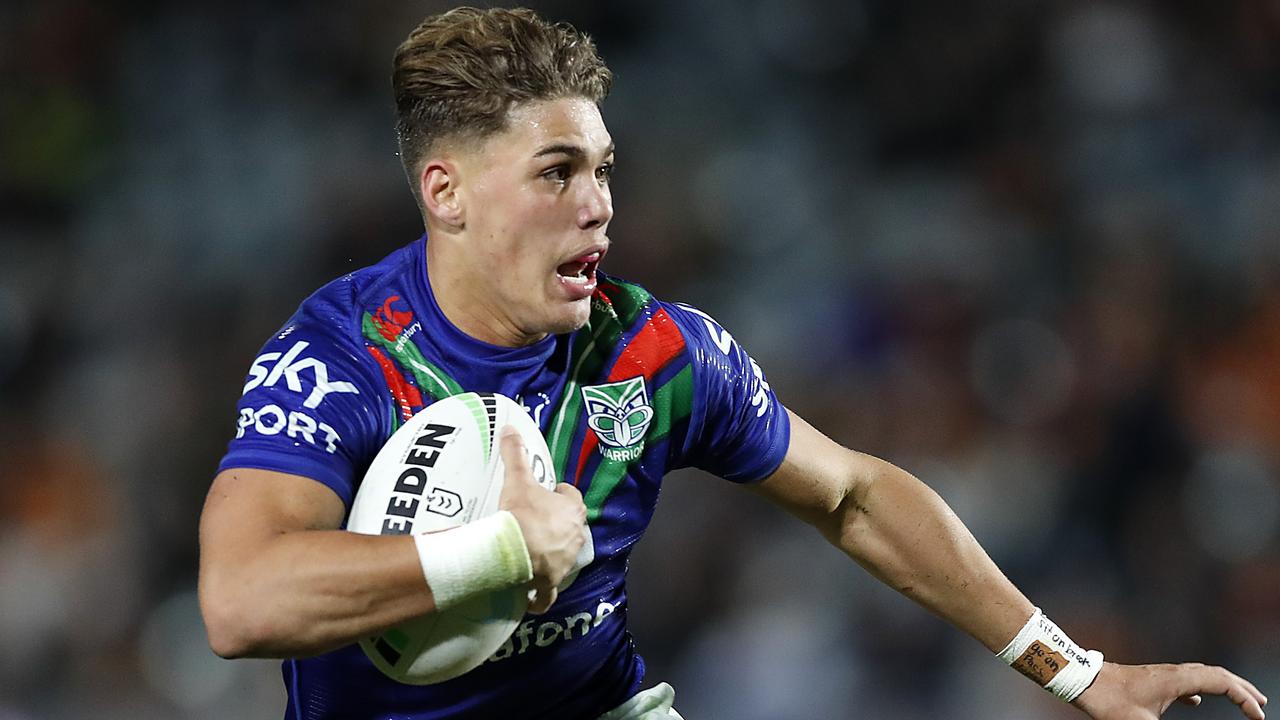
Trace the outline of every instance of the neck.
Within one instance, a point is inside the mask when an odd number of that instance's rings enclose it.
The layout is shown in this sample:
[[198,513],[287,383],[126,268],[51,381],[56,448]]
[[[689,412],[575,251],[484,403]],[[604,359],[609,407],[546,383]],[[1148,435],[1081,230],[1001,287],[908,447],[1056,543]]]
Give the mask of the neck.
[[524,347],[545,338],[547,333],[533,334],[522,331],[499,307],[488,287],[489,278],[466,264],[461,258],[461,253],[450,253],[444,246],[449,243],[466,242],[462,238],[430,235],[426,248],[428,279],[437,304],[448,321],[468,336],[487,343],[503,347]]

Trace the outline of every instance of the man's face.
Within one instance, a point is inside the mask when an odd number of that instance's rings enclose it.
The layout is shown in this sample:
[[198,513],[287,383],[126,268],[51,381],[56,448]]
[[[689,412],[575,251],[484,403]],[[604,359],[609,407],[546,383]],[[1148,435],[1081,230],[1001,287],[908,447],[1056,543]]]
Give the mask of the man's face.
[[477,149],[460,157],[459,195],[465,209],[467,272],[476,286],[466,293],[492,316],[486,323],[507,326],[525,341],[579,329],[588,319],[591,296],[596,287],[596,269],[608,248],[607,227],[613,214],[609,180],[613,165],[613,143],[595,104],[581,97],[521,104],[510,111],[508,129],[484,140]]

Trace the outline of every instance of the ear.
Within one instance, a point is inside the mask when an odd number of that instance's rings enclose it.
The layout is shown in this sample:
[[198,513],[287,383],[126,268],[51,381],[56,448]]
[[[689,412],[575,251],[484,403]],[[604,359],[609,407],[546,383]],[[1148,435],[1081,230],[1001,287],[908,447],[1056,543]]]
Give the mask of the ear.
[[419,187],[425,213],[434,218],[447,227],[461,230],[464,226],[464,212],[459,191],[460,174],[458,166],[452,161],[442,158],[430,158],[424,165],[419,177]]

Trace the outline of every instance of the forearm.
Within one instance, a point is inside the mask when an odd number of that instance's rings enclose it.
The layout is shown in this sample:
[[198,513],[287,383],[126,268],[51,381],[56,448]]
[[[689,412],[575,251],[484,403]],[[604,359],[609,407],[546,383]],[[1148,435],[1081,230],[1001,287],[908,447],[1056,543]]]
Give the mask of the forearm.
[[[200,603],[211,647],[221,656],[296,657],[321,653],[371,635],[406,620],[451,607],[474,595],[529,582],[533,565],[517,517],[511,512],[501,512],[447,531],[420,535],[368,535],[340,530],[347,508],[328,487],[304,477],[256,469],[231,469],[219,474],[210,490],[200,522]],[[578,525],[570,524],[574,539],[580,537]]]
[[819,526],[829,539],[873,575],[972,636],[993,652],[1000,652],[1035,610],[1033,604],[1007,579],[945,502],[933,491],[910,474],[886,462],[865,455],[859,466],[872,468],[862,481],[855,483],[828,520]]
[[211,642],[218,653],[226,656],[291,657],[318,654],[354,641],[402,621],[434,610],[434,605],[413,540],[406,536],[368,536],[337,530],[309,530],[279,534],[255,546],[254,552],[241,554],[241,562],[205,563],[201,571],[200,592]]
[[[1027,623],[1035,607],[1003,574],[941,498],[917,479],[886,462],[865,458],[871,469],[840,501],[829,522],[819,524],[834,543],[880,579],[979,640],[997,654],[1027,625],[1028,638],[1045,646],[1044,654],[1032,653],[1028,645],[1024,655],[1012,661],[1015,668],[1096,719],[1158,718],[1177,698],[1199,705],[1201,693],[1226,694],[1250,720],[1263,720],[1266,697],[1251,684],[1224,669],[1196,664],[1129,666],[1102,663],[1102,654],[1081,649],[1056,628],[1047,630]],[[1044,659],[1061,650],[1065,656],[1050,664]]]
[[790,412],[791,442],[781,466],[752,489],[818,528],[831,542],[876,576],[971,635],[996,654],[1010,647],[1005,660],[1058,696],[1070,700],[1095,718],[1155,718],[1176,698],[1205,693],[1227,694],[1251,720],[1262,720],[1266,698],[1252,685],[1222,669],[1195,665],[1130,667],[1108,663],[1098,673],[1101,658],[1075,645],[1059,630],[1033,619],[1034,605],[1008,581],[946,504],[934,492],[906,472],[876,458],[841,447]]

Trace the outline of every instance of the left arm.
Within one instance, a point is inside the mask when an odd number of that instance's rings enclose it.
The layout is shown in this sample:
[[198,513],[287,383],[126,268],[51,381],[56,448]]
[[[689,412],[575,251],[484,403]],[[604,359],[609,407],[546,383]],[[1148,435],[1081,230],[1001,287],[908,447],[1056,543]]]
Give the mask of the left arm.
[[[1034,612],[1034,606],[1003,574],[939,495],[908,473],[887,462],[840,446],[791,413],[791,442],[780,468],[752,489],[814,526],[833,544],[882,581],[969,634],[993,652],[1000,652]],[[1193,664],[1128,666],[1106,663],[1095,681],[1073,704],[1098,720],[1144,720],[1158,717],[1177,698],[1197,705],[1200,693],[1225,694],[1252,720],[1262,720],[1266,699],[1253,685],[1221,668]]]
[[842,448],[791,412],[791,444],[780,468],[753,489],[818,529],[832,543],[878,579],[974,637],[992,652],[999,652],[1032,614],[1035,607],[1003,574],[953,512],[935,492],[907,472],[881,459]]

